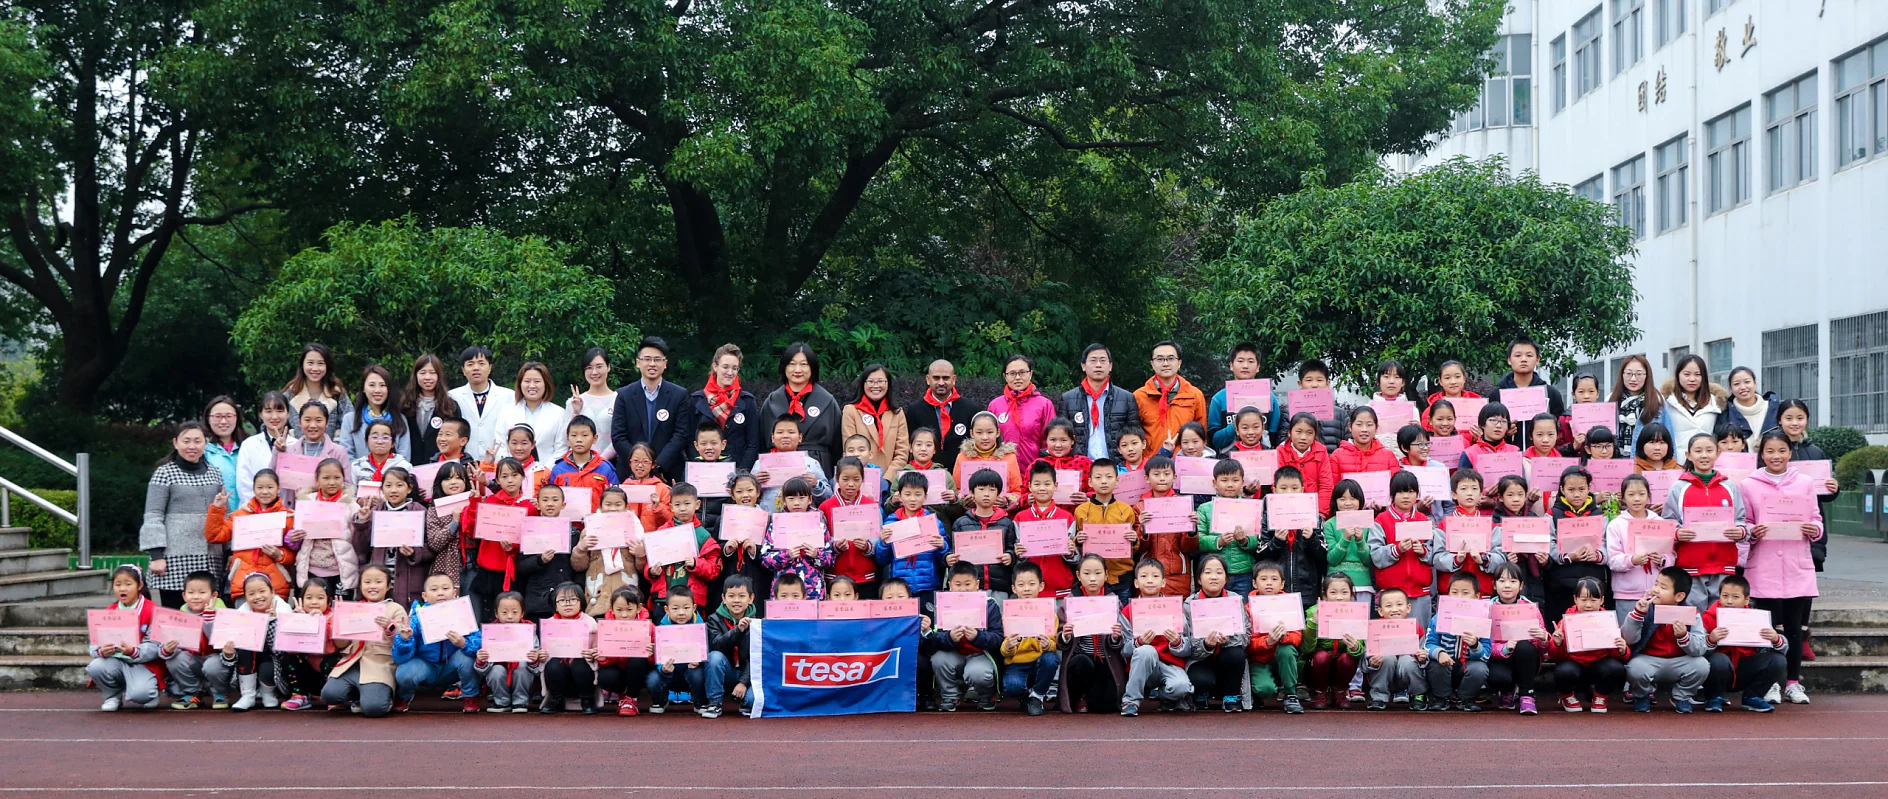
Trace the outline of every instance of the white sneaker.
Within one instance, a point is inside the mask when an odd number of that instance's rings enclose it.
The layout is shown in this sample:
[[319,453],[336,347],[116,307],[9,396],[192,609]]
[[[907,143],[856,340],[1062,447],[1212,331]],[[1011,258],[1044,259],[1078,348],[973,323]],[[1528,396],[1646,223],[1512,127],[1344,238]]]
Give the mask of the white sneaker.
[[1803,705],[1810,704],[1810,700],[1800,683],[1790,683],[1783,689],[1783,696],[1789,703]]
[[1773,683],[1764,696],[1765,701],[1773,705],[1781,703],[1782,699],[1781,687],[1780,684]]
[[104,712],[115,712],[122,706],[122,698],[118,696],[113,696],[104,700],[100,706],[100,710]]

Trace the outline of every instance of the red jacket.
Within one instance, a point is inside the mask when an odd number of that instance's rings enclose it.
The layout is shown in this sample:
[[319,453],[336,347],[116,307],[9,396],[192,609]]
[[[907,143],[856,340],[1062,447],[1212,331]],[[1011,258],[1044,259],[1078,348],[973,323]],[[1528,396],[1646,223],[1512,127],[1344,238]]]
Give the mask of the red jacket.
[[[1464,434],[1466,440],[1463,453],[1464,460],[1472,467],[1476,459],[1484,454],[1515,453],[1520,452],[1518,448],[1504,440],[1492,445],[1478,437],[1471,437]],[[1484,490],[1492,489],[1493,485],[1485,485]]]
[[[1754,654],[1759,650],[1749,647],[1717,645],[1710,650],[1727,655],[1730,659],[1733,672],[1737,669],[1742,658]],[[1718,626],[1717,622],[1720,604],[1714,601],[1709,607],[1700,613],[1700,626],[1706,635]],[[1779,640],[1779,646],[1784,644],[1784,640]]]
[[[1435,432],[1430,420],[1430,410],[1438,400],[1447,399],[1441,391],[1436,391],[1428,396],[1421,415],[1420,423],[1425,430],[1433,434]],[[1466,424],[1460,417],[1460,413],[1458,408],[1456,425],[1457,429],[1474,426],[1474,420],[1469,420]],[[1459,397],[1480,399],[1482,395],[1465,389]]]
[[[1695,575],[1733,574],[1738,563],[1738,547],[1736,543],[1716,541],[1708,542],[1680,542],[1676,546],[1676,565]],[[1682,494],[1681,527],[1684,509],[1698,507],[1734,508],[1734,499],[1723,472],[1715,472],[1708,483],[1686,469],[1679,477],[1680,482],[1688,484]]]
[[[1329,454],[1332,467],[1332,486],[1344,479],[1347,474],[1363,472],[1380,471],[1395,472],[1401,469],[1395,454],[1374,439],[1365,447],[1360,447],[1353,441],[1343,441],[1337,450]],[[1323,507],[1329,507],[1328,492],[1323,498]]]
[[506,552],[499,542],[488,540],[477,540],[476,535],[477,508],[481,505],[487,504],[527,508],[528,515],[536,515],[536,507],[532,501],[523,497],[511,497],[500,490],[467,504],[461,512],[461,541],[462,551],[470,553],[476,550],[475,558],[467,558],[480,568],[505,574],[504,590],[510,590],[515,564],[514,552]]
[[[1397,561],[1387,567],[1377,568],[1372,575],[1376,590],[1380,592],[1388,588],[1398,588],[1413,597],[1430,595],[1436,572],[1425,559],[1412,551],[1401,553]],[[1378,514],[1374,520],[1384,532],[1384,539],[1386,543],[1395,541],[1395,527],[1398,522],[1428,521],[1429,517],[1419,511],[1413,511],[1405,518],[1392,507]]]
[[1306,453],[1301,454],[1288,442],[1278,448],[1278,467],[1293,466],[1303,474],[1306,492],[1315,491],[1319,496],[1318,506],[1321,515],[1330,507],[1332,491],[1337,481],[1331,455],[1321,443],[1314,442]]
[[[836,551],[835,559],[830,574],[848,577],[856,583],[874,582],[877,570],[876,549],[864,549],[850,545],[843,551]],[[824,514],[828,530],[834,529],[833,512],[838,507],[856,505],[870,505],[874,503],[861,491],[854,502],[846,502],[836,494],[821,504],[818,509]]]
[[[1084,495],[1090,492],[1089,478],[1092,461],[1088,456],[1074,453],[1060,458],[1048,455],[1045,450],[1039,457],[1037,461],[1048,462],[1054,468],[1061,470],[1073,470],[1079,473],[1079,485],[1077,490]],[[1073,505],[1060,505],[1065,509],[1072,510]]]
[[[1027,558],[1041,567],[1044,583],[1043,596],[1068,596],[1075,583],[1074,574],[1064,556],[1040,556]],[[1074,518],[1071,512],[1058,506],[1052,506],[1052,511],[1044,512],[1036,508],[1033,502],[1027,502],[1025,507],[1012,514],[1012,520],[1020,526],[1023,522],[1060,520],[1069,525],[1072,533]]]
[[[1475,575],[1478,583],[1478,594],[1483,598],[1493,596],[1493,576],[1485,571],[1479,561],[1465,556],[1458,558],[1461,562],[1458,570],[1465,570]],[[1483,516],[1492,514],[1470,513],[1463,513],[1458,505],[1457,513],[1438,522],[1438,529],[1446,534],[1450,520],[1458,516]],[[1436,575],[1438,579],[1446,582],[1450,575],[1445,573]],[[1490,546],[1498,546],[1499,538],[1494,536]]]
[[[666,600],[671,582],[680,585],[684,579],[697,606],[706,606],[708,583],[722,574],[723,562],[720,544],[698,523],[694,528],[697,539],[697,553],[692,563],[680,563],[664,566],[646,565],[644,571],[649,583],[649,598],[652,608]],[[671,523],[664,530],[676,526]]]
[[[1569,652],[1564,637],[1550,648],[1549,658],[1555,661],[1578,663],[1583,666],[1590,665],[1598,661],[1609,657],[1622,661],[1627,660],[1630,653],[1628,649],[1606,649],[1577,652]],[[1578,612],[1576,608],[1569,607],[1562,617],[1574,615]],[[1611,614],[1615,611],[1602,609],[1594,612]]]

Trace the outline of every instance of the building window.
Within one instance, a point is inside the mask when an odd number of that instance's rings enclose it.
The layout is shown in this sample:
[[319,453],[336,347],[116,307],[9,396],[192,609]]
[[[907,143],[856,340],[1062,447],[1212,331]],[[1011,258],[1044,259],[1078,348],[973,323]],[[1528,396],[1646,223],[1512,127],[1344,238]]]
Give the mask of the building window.
[[1682,226],[1687,222],[1688,162],[1688,142],[1686,136],[1682,135],[1655,148],[1657,204],[1656,223],[1658,232],[1663,233]]
[[1571,191],[1576,195],[1595,202],[1605,202],[1603,175],[1596,175],[1588,180],[1574,186]]
[[1660,48],[1686,32],[1686,6],[1690,0],[1655,0],[1656,4],[1655,20],[1656,24],[1656,44]]
[[1613,0],[1613,74],[1617,74],[1640,62],[1643,58],[1644,0]]
[[1729,338],[1706,342],[1706,361],[1711,370],[1710,380],[1728,389],[1730,371],[1734,366],[1734,340]]
[[1552,61],[1551,76],[1553,111],[1556,114],[1566,107],[1567,101],[1567,40],[1564,34],[1551,41],[1551,55]]
[[1662,368],[1666,370],[1672,370],[1681,359],[1690,354],[1690,347],[1688,345],[1671,348],[1664,357]]
[[1746,105],[1706,123],[1707,168],[1706,187],[1710,214],[1720,213],[1748,202],[1751,196],[1750,107]]
[[1597,89],[1601,84],[1601,40],[1604,23],[1602,19],[1603,7],[1595,9],[1575,23],[1572,30],[1574,41],[1574,85],[1573,96],[1576,100]]
[[1602,399],[1607,396],[1608,384],[1610,374],[1607,370],[1608,364],[1603,360],[1579,364],[1574,371],[1574,378],[1584,375],[1590,375],[1596,378],[1600,395]]
[[1819,390],[1818,386],[1819,366],[1818,325],[1809,325],[1764,332],[1762,342],[1763,365],[1761,387],[1785,399],[1802,399],[1809,408],[1811,425],[1818,424]]
[[1812,73],[1765,95],[1768,190],[1771,194],[1816,178],[1816,121],[1817,75]]
[[1621,223],[1633,229],[1635,240],[1644,238],[1646,215],[1645,184],[1645,157],[1641,155],[1613,168],[1613,203],[1619,210]]
[[1705,16],[1709,17],[1733,3],[1736,0],[1705,0],[1706,6]]
[[1495,66],[1485,79],[1483,91],[1476,104],[1456,117],[1454,128],[1455,132],[1512,125],[1523,126],[1531,124],[1531,35],[1503,36],[1487,55],[1495,61]]
[[1838,169],[1888,152],[1888,39],[1883,39],[1860,51],[1836,61],[1834,66],[1835,82],[1835,102],[1838,115],[1837,130]]
[[1864,315],[1831,321],[1831,425],[1852,427],[1867,433],[1888,433],[1888,310]]

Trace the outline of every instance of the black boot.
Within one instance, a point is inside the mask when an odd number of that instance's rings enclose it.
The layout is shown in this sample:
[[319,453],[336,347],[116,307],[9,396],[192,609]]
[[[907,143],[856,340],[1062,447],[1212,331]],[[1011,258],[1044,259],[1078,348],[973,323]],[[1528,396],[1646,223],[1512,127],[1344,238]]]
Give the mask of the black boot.
[[540,712],[543,714],[551,714],[564,712],[565,707],[565,701],[561,696],[546,695],[541,703]]
[[580,702],[582,714],[588,716],[597,714],[596,700],[593,695],[587,693],[580,697]]

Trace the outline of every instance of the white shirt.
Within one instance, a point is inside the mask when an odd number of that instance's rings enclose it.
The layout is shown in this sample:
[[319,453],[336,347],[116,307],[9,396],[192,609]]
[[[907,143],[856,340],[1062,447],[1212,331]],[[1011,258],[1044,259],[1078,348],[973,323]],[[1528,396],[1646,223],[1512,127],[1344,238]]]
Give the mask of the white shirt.
[[[542,402],[532,411],[523,400],[515,400],[496,409],[492,427],[492,438],[488,441],[500,458],[509,453],[505,443],[511,429],[520,425],[530,426],[535,435],[538,460],[547,465],[556,462],[568,449],[565,427],[570,419],[566,408],[553,402]],[[488,399],[488,411],[495,410]]]
[[[449,390],[448,394],[457,403],[462,416],[472,428],[464,451],[476,461],[491,461],[495,436],[493,430],[499,411],[516,403],[515,393],[510,389],[494,383],[488,383],[489,389],[486,404],[482,413],[469,383]],[[503,439],[497,439],[497,452],[504,453]]]
[[[588,418],[596,425],[597,437],[594,448],[600,456],[607,460],[613,460],[614,451],[610,436],[613,422],[613,414],[616,395],[612,392],[599,396],[587,392],[582,394],[583,406],[582,415]],[[567,412],[570,406],[566,405],[567,418],[574,419],[577,414]]]
[[[275,453],[265,432],[259,432],[244,440],[239,446],[237,452],[237,473],[236,477],[237,495],[234,501],[230,503],[230,510],[238,509],[253,497],[255,474],[265,468],[271,468]],[[292,428],[288,428],[283,431],[284,435],[293,435]]]

